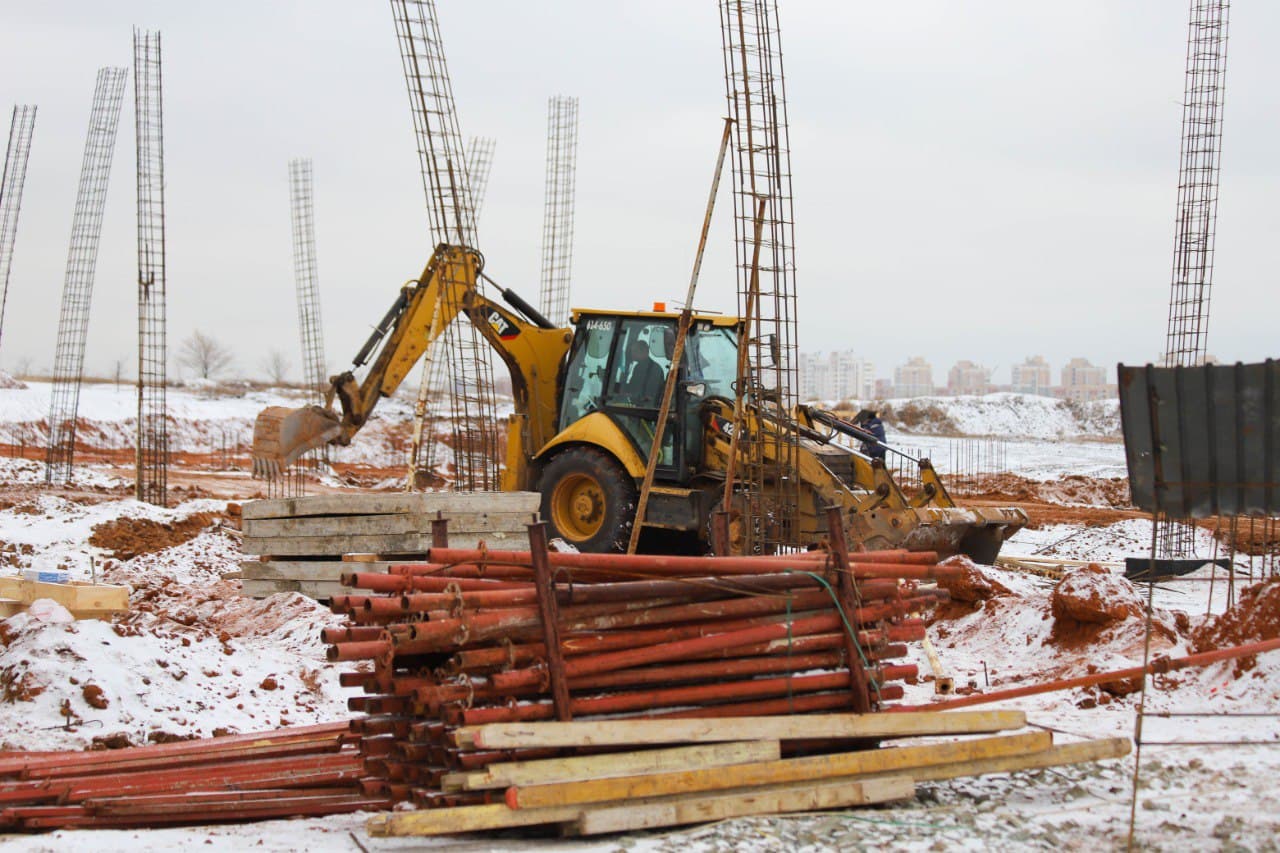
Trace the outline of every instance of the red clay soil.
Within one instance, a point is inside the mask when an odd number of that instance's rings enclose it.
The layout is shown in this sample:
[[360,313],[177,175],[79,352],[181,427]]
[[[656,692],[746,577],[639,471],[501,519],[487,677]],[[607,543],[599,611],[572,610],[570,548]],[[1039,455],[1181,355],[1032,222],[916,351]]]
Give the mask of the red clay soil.
[[128,560],[143,554],[155,553],[187,542],[212,524],[219,517],[212,513],[200,512],[173,523],[158,522],[147,519],[123,517],[104,522],[94,527],[89,541],[91,545],[110,550],[112,557],[121,560]]
[[[1090,564],[1068,572],[1054,589],[1051,599],[1051,610],[1054,621],[1048,642],[1062,649],[1078,649],[1097,643],[1104,632],[1128,620],[1139,622],[1144,619],[1144,609],[1138,593],[1130,582],[1095,564]],[[1167,629],[1158,622],[1152,624],[1155,630],[1168,634]]]
[[1196,651],[1206,651],[1272,639],[1280,637],[1280,581],[1272,580],[1243,589],[1236,605],[1202,625],[1195,631],[1192,638]]
[[982,606],[984,602],[996,597],[1013,596],[1013,592],[997,581],[984,575],[967,556],[957,555],[943,562],[943,566],[960,566],[964,572],[958,577],[949,577],[938,580],[938,586],[949,593],[950,600],[939,605],[934,611],[931,622],[955,619],[967,615]]

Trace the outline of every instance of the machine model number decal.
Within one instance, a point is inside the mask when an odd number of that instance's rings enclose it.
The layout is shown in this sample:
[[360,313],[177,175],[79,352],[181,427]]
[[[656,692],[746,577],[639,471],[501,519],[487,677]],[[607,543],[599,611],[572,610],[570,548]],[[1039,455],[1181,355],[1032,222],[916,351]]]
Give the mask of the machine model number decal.
[[586,321],[585,328],[591,331],[610,331],[613,325],[613,321],[608,319],[593,318]]

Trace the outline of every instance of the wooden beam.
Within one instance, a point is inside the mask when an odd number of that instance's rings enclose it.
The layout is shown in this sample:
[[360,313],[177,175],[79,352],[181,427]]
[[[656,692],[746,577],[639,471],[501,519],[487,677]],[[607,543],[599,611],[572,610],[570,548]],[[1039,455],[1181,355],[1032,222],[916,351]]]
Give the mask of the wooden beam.
[[[254,538],[277,537],[310,537],[340,535],[386,535],[410,533],[430,533],[436,513],[402,513],[397,514],[322,516],[244,520],[243,529],[244,536]],[[457,513],[447,519],[451,533],[480,536],[500,532],[511,535],[523,534],[531,514],[522,512],[497,513]]]
[[780,759],[780,745],[778,741],[743,741],[640,751],[491,764],[484,771],[447,774],[442,781],[447,790],[482,790],[524,785],[606,778],[703,767],[722,767],[730,765]]
[[514,827],[575,822],[595,812],[600,816],[583,826],[574,827],[582,832],[602,832],[615,830],[594,828],[623,819],[611,813],[638,810],[652,826],[673,825],[653,822],[660,816],[643,810],[666,805],[673,807],[675,824],[719,819],[702,815],[729,812],[733,807],[732,800],[738,800],[738,809],[755,807],[750,811],[738,811],[740,815],[825,808],[906,798],[915,795],[911,779],[842,780],[843,794],[825,790],[817,798],[795,798],[791,795],[821,789],[836,789],[834,785],[805,783],[759,789],[746,789],[696,797],[683,796],[645,799],[623,804],[611,803],[606,806],[575,805],[547,808],[513,810],[502,804],[494,804],[398,812],[373,816],[366,823],[366,832],[375,837],[445,835]]
[[528,514],[537,512],[542,498],[537,492],[437,492],[403,493],[352,493],[247,501],[241,506],[242,519],[291,518],[303,516],[394,514],[407,513],[434,513],[439,510],[447,514],[467,512],[516,512]]
[[910,712],[860,715],[848,714],[793,715],[712,719],[624,719],[574,722],[502,723],[457,728],[453,734],[456,746],[479,749],[502,749],[526,747],[567,747],[605,745],[633,745],[733,741],[753,739],[776,740],[816,738],[866,738],[983,733],[1017,729],[1026,725],[1026,713],[1012,709],[974,712]]
[[919,746],[887,748],[736,765],[730,773],[717,767],[577,782],[512,787],[506,791],[506,804],[513,808],[537,808],[715,790],[736,787],[789,783],[886,772],[901,776],[914,768],[935,764],[1018,755],[1046,750],[1053,744],[1048,731]]
[[[296,537],[266,537],[244,536],[241,549],[247,554],[267,554],[285,557],[310,556],[339,558],[348,553],[367,553],[379,555],[399,554],[413,556],[420,560],[432,546],[433,538],[429,531],[420,533],[316,536]],[[451,546],[462,548],[474,548],[483,540],[492,550],[527,550],[527,535],[522,531],[518,533],[496,530],[483,533],[460,532],[457,536],[450,535]]]
[[582,806],[571,806],[548,809],[511,810],[504,803],[408,811],[377,815],[368,819],[366,829],[369,835],[377,837],[400,836],[429,836],[471,832],[481,830],[559,823],[576,820],[582,812]]
[[0,576],[0,597],[27,605],[38,599],[51,599],[71,611],[96,615],[129,610],[128,596],[130,592],[126,586],[77,582],[53,583],[28,580],[13,576]]
[[[1132,744],[1128,737],[1093,740],[1054,746],[1045,751],[1028,754],[930,765],[909,771],[909,775],[916,781],[938,781],[968,776],[976,776],[1083,763],[1122,757],[1131,752]],[[862,778],[879,778],[875,776]]]
[[844,780],[817,784],[809,783],[744,790],[718,795],[680,795],[650,804],[621,804],[585,809],[573,828],[580,834],[589,835],[707,822],[746,816],[818,810],[910,799],[915,796],[914,784],[910,778],[897,777],[863,781]]

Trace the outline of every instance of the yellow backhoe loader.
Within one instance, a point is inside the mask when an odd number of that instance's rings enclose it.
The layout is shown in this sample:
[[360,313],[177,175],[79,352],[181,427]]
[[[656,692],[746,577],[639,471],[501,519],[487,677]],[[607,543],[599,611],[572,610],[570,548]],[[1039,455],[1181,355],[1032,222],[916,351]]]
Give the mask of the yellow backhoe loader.
[[[392,395],[440,332],[463,311],[510,369],[515,408],[508,424],[502,489],[540,491],[542,516],[560,537],[583,551],[625,550],[636,511],[637,491],[645,473],[679,314],[575,309],[572,328],[557,328],[507,288],[501,291],[504,307],[479,292],[482,257],[470,248],[440,245],[417,281],[408,283],[353,363],[360,368],[377,352],[362,381],[349,371],[333,377],[325,406],[267,408],[256,420],[253,449],[256,475],[277,473],[307,451],[328,444],[346,445],[364,425],[380,398]],[[747,436],[777,427],[779,417],[793,418],[786,427],[798,435],[799,527],[791,538],[800,546],[819,543],[826,533],[827,506],[840,506],[849,541],[871,548],[897,547],[966,554],[983,563],[993,562],[1004,540],[1026,524],[1026,515],[1017,508],[980,509],[957,506],[927,460],[918,460],[923,488],[908,497],[882,463],[837,442],[846,437],[864,438],[852,425],[826,412],[801,406],[793,413],[746,411],[742,428]],[[677,377],[678,382],[645,515],[641,550],[707,551],[710,519],[721,500],[731,450],[741,322],[735,317],[695,314]]]

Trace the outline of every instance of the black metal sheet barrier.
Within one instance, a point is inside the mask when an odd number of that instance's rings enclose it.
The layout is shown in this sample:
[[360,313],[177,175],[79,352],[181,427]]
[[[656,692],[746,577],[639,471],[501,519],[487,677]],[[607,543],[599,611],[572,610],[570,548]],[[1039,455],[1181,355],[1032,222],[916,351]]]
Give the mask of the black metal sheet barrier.
[[1280,516],[1280,362],[1268,358],[1264,363],[1162,368],[1149,365],[1137,367],[1118,366],[1122,425],[1133,504],[1144,510],[1186,519],[1217,515],[1240,516]]

